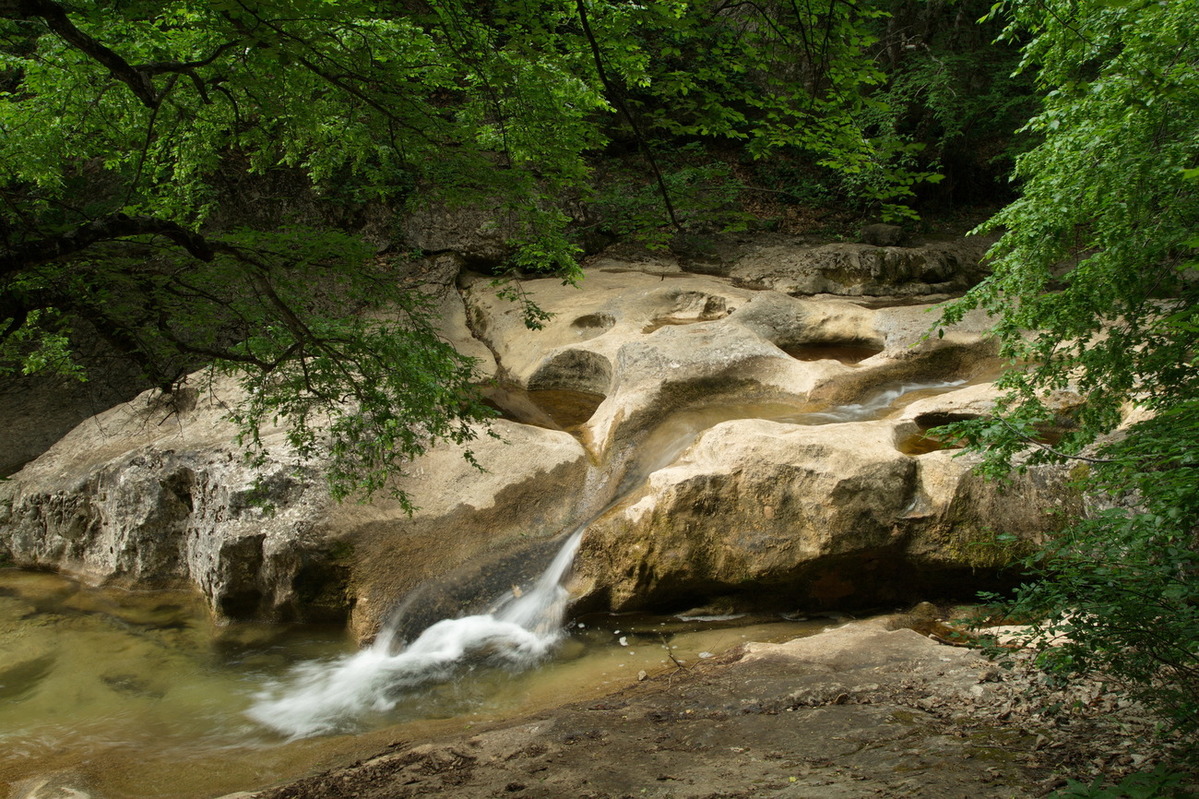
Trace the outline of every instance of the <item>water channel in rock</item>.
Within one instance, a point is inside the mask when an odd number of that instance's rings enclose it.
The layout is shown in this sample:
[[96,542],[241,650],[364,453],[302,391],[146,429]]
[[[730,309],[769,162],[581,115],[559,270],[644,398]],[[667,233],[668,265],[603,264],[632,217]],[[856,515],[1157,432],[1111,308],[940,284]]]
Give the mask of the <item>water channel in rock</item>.
[[[437,622],[406,643],[384,631],[371,647],[355,652],[342,629],[259,625],[213,626],[202,604],[190,593],[97,590],[54,575],[0,569],[0,781],[59,778],[107,797],[201,797],[264,786],[363,756],[390,744],[605,693],[633,681],[642,670],[652,675],[718,653],[747,640],[783,640],[820,631],[829,620],[797,621],[776,617],[594,617],[563,624],[567,598],[561,585],[585,525],[568,538],[538,582],[475,615]],[[793,424],[820,424],[879,418],[907,400],[959,386],[961,381],[884,386],[865,402],[808,413],[787,405],[718,407],[679,413],[641,444],[639,463],[625,474],[618,496],[656,469],[673,461],[703,430],[728,419],[757,417]]]

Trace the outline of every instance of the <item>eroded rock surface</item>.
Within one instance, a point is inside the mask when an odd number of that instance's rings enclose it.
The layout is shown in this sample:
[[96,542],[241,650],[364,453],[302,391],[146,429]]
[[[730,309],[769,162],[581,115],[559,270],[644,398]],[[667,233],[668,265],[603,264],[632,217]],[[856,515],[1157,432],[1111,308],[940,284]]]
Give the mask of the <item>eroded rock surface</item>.
[[[578,561],[575,590],[583,607],[627,610],[691,604],[715,596],[780,606],[845,606],[907,601],[929,594],[994,585],[1003,568],[1058,525],[1051,512],[1071,499],[1056,471],[1032,472],[1003,491],[968,474],[973,463],[933,446],[917,452],[904,444],[935,424],[987,413],[997,393],[987,381],[998,372],[986,319],[976,316],[938,336],[929,334],[936,312],[928,306],[902,305],[874,308],[843,300],[799,298],[775,291],[747,291],[717,278],[629,272],[627,263],[596,261],[583,291],[546,280],[525,285],[534,301],[557,314],[541,332],[531,332],[515,323],[516,309],[475,283],[466,290],[474,328],[487,341],[514,383],[581,388],[606,395],[580,435],[607,478],[595,484],[604,499],[619,502],[590,524]],[[800,356],[819,347],[854,346],[875,354],[850,360]],[[1000,533],[1015,535],[1017,543],[1000,543]]]
[[314,596],[299,596],[295,588],[307,569],[322,568],[328,557],[324,543],[311,531],[327,500],[312,471],[275,448],[276,457],[261,469],[247,466],[235,442],[235,430],[225,419],[225,401],[236,397],[236,387],[226,383],[211,385],[203,395],[193,389],[166,400],[151,391],[85,422],[0,488],[0,515],[6,547],[18,565],[60,569],[93,582],[110,582],[137,587],[193,583],[208,596],[214,609],[228,616],[336,617],[344,612],[344,599],[322,607]]
[[833,294],[851,296],[922,295],[959,292],[976,283],[986,273],[979,263],[985,248],[982,242],[965,241],[928,243],[913,247],[879,246],[871,244],[837,243],[804,248],[788,243],[757,248],[739,260],[728,271],[729,277],[742,283],[792,294]]
[[[445,336],[479,359],[481,379],[497,376],[497,406],[526,409],[494,424],[500,440],[481,435],[471,447],[484,470],[469,467],[457,446],[440,446],[415,463],[398,484],[421,508],[411,519],[389,500],[334,506],[321,485],[319,463],[299,465],[276,439],[273,460],[259,469],[245,465],[224,413],[239,398],[231,385],[201,386],[167,404],[151,392],[86,422],[0,487],[0,542],[18,565],[58,568],[96,580],[143,586],[190,581],[222,615],[286,618],[351,616],[356,633],[367,638],[406,594],[413,619],[463,613],[520,583],[548,560],[556,536],[592,519],[579,558],[576,597],[586,607],[623,609],[699,602],[722,595],[753,604],[842,606],[906,600],[918,594],[976,587],[1020,555],[1020,546],[997,545],[998,532],[1034,542],[1054,528],[1050,511],[1072,501],[1053,472],[1034,472],[1005,493],[968,475],[969,463],[921,436],[934,421],[986,414],[994,396],[995,350],[986,319],[974,314],[941,336],[928,334],[937,313],[928,306],[792,296],[797,285],[745,278],[749,255],[741,251],[729,276],[685,274],[676,264],[601,257],[590,263],[581,289],[550,279],[525,281],[524,291],[553,317],[540,332],[525,328],[517,305],[499,297],[487,278],[448,279],[463,263],[457,254],[432,259],[430,270],[443,276]],[[556,424],[552,408],[538,415],[539,392],[566,394],[578,419]],[[899,269],[896,280],[945,287],[942,266]],[[777,242],[751,250],[780,275],[789,269]]]
[[[226,402],[236,401],[236,387],[222,385],[189,409],[166,406],[151,392],[83,424],[0,489],[0,519],[5,545],[18,565],[61,569],[90,581],[142,587],[193,583],[207,596],[214,610],[225,617],[324,620],[344,618],[353,607],[355,628],[370,635],[400,597],[423,581],[445,574],[473,559],[495,556],[555,534],[572,518],[574,506],[563,501],[584,478],[586,459],[581,445],[568,434],[496,422],[497,439],[482,435],[472,448],[482,471],[467,463],[460,447],[445,445],[430,452],[399,483],[420,509],[410,518],[397,503],[381,499],[367,505],[331,502],[318,471],[287,456],[277,430],[265,440],[274,455],[263,468],[248,465],[234,442],[235,430],[224,418]],[[537,452],[538,458],[510,462],[511,449]],[[462,608],[445,608],[453,616]]]

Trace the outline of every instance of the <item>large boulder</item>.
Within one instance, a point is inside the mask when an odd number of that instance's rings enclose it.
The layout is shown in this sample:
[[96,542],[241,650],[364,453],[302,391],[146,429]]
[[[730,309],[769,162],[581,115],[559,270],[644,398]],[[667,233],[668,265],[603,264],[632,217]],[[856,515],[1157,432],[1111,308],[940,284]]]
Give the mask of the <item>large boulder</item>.
[[[90,582],[140,587],[196,585],[220,617],[324,620],[345,618],[352,608],[354,628],[365,636],[374,631],[406,591],[477,559],[511,551],[556,535],[575,517],[573,498],[588,469],[583,447],[569,435],[500,421],[472,444],[477,467],[465,461],[463,447],[442,443],[394,481],[419,507],[411,516],[386,496],[368,504],[331,502],[317,464],[301,464],[283,445],[281,430],[270,431],[264,440],[271,455],[262,466],[248,464],[235,442],[236,431],[225,418],[226,402],[236,401],[237,389],[225,383],[189,408],[150,392],[84,423],[0,488],[0,526],[4,549],[18,566],[64,570]],[[537,458],[510,459],[512,451],[537,452]]]
[[1014,566],[1081,507],[1062,470],[1048,467],[1035,468],[1002,485],[979,477],[971,471],[977,460],[952,449],[904,452],[915,419],[933,413],[963,417],[987,395],[993,403],[996,389],[988,385],[965,388],[957,401],[924,401],[924,407],[880,420],[808,425],[798,419],[782,423],[755,419],[723,422],[705,430],[671,465],[651,473],[641,487],[590,525],[579,559],[576,587],[582,607],[606,607],[621,610],[689,606],[720,597],[724,605],[776,609],[858,607],[915,601],[930,594],[972,596],[975,591],[997,587],[1015,577]]
[[238,396],[235,384],[223,382],[210,385],[202,395],[195,388],[165,397],[151,390],[80,425],[0,488],[0,522],[5,550],[18,566],[61,569],[89,581],[141,587],[192,583],[203,591],[217,612],[230,617],[264,616],[318,618],[343,612],[341,607],[322,607],[294,591],[308,569],[322,570],[328,554],[312,532],[312,521],[329,501],[311,468],[286,455],[278,431],[269,431],[265,441],[275,456],[260,468],[247,464],[235,442],[236,430],[225,418],[225,401]]
[[892,583],[903,554],[894,528],[916,492],[916,464],[893,448],[890,426],[883,422],[810,426],[742,419],[710,427],[673,465],[652,473],[638,492],[590,526],[579,561],[587,597],[602,595],[601,604],[627,611],[654,605],[685,605],[715,594],[759,593],[792,608],[815,604],[877,602]]

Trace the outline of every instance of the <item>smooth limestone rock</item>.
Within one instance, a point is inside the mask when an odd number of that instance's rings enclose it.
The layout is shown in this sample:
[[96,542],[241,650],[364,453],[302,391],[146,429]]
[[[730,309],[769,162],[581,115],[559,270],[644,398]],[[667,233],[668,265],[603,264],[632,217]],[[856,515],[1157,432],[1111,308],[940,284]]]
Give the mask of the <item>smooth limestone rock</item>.
[[871,244],[837,243],[814,246],[792,241],[753,247],[728,268],[726,275],[740,284],[771,289],[793,295],[832,294],[846,296],[908,296],[960,292],[980,280],[987,272],[980,262],[991,240],[980,237],[947,241],[932,241],[914,247],[878,246]]
[[608,397],[587,425],[587,441],[604,455],[635,445],[641,436],[674,414],[695,406],[789,401],[800,411],[819,376],[828,373],[829,367],[805,368],[777,347],[739,325],[728,323],[704,323],[681,327],[668,327],[620,346],[615,359],[616,378],[612,382]]
[[[906,599],[919,591],[963,588],[1000,573],[1021,548],[999,545],[999,532],[1030,542],[1053,531],[1051,511],[1073,502],[1053,472],[1033,473],[1006,493],[969,475],[969,463],[933,445],[908,446],[938,419],[986,414],[995,392],[985,384],[997,363],[986,317],[975,314],[940,336],[929,332],[937,314],[927,306],[885,306],[744,287],[726,278],[682,273],[677,263],[600,257],[589,264],[581,289],[550,279],[525,281],[523,288],[551,317],[542,331],[528,331],[515,304],[499,297],[488,278],[465,276],[441,301],[446,336],[512,389],[582,391],[604,398],[576,435],[501,419],[469,445],[483,470],[468,465],[459,446],[438,445],[395,482],[420,508],[410,517],[385,496],[366,504],[329,502],[317,463],[299,464],[271,431],[272,458],[260,469],[246,465],[225,415],[239,395],[230,383],[202,384],[167,401],[151,392],[87,421],[0,487],[0,546],[17,565],[67,570],[92,581],[137,586],[188,583],[201,589],[216,612],[227,617],[346,618],[363,639],[397,616],[403,631],[443,616],[478,610],[543,568],[564,533],[592,518],[579,556],[577,594],[583,608],[638,608],[732,595],[754,604],[842,606]],[[459,254],[429,260],[429,271],[445,287],[463,264]],[[930,398],[954,381],[971,384]]]
[[[984,316],[974,315],[943,339],[928,335],[935,317],[927,307],[871,309],[845,301],[797,299],[775,291],[743,291],[723,280],[703,276],[651,275],[629,271],[629,263],[599,259],[592,264],[581,289],[550,279],[525,281],[523,288],[535,303],[554,314],[543,330],[531,331],[523,325],[517,304],[497,298],[488,280],[470,281],[466,290],[471,325],[496,355],[508,380],[530,389],[574,389],[607,397],[584,430],[585,441],[598,459],[617,459],[668,417],[685,409],[707,405],[783,403],[798,411],[854,402],[885,384],[974,375],[996,350]],[[875,346],[885,352],[853,367],[831,360],[801,362],[788,355],[786,349],[811,344]]]
[[582,606],[635,610],[656,606],[686,606],[720,595],[743,607],[769,605],[777,609],[855,607],[915,601],[917,597],[992,588],[1006,570],[1060,527],[1065,515],[1079,512],[1080,506],[1059,469],[1035,468],[1002,486],[969,473],[974,459],[958,459],[948,450],[911,457],[895,448],[896,420],[805,426],[756,420],[724,422],[709,429],[669,467],[656,471],[627,501],[591,524],[580,555],[575,587]]
[[882,346],[886,341],[876,328],[876,312],[849,301],[832,299],[819,300],[799,299],[774,291],[754,292],[749,302],[738,308],[731,314],[730,320],[781,348],[815,344],[844,343]]
[[[861,576],[877,581],[900,560],[894,526],[910,504],[916,490],[916,463],[892,447],[890,425],[884,422],[809,426],[754,420],[725,421],[708,430],[672,465],[653,473],[639,492],[590,526],[580,558],[579,576],[590,585],[583,595],[603,594],[603,603],[624,611],[655,604],[678,605],[710,593],[769,592],[796,606],[879,600],[874,584],[854,585]],[[846,570],[852,558],[855,573]]]
[[1013,565],[1082,512],[1081,500],[1070,486],[1065,471],[1055,467],[1037,467],[1011,477],[1005,485],[980,477],[969,470],[978,461],[973,458],[956,458],[953,451],[941,451],[919,456],[919,482],[923,493],[906,518],[912,523],[904,555],[915,568],[940,574],[947,582],[965,582],[971,573],[986,573]]
[[724,281],[701,277],[665,277],[629,271],[626,264],[616,267],[603,262],[588,270],[580,288],[554,279],[526,280],[521,286],[532,301],[553,314],[541,330],[530,330],[524,324],[520,307],[513,301],[498,297],[489,278],[467,278],[464,289],[473,331],[494,351],[509,379],[530,389],[568,389],[607,394],[613,378],[615,357],[624,342],[637,340],[662,327],[723,318],[753,295]]

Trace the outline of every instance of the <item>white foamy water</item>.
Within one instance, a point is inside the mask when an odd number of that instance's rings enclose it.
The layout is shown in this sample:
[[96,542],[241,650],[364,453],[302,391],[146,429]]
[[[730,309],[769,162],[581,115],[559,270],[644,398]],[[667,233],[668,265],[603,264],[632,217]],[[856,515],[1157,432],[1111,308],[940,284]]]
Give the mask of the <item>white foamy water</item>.
[[388,712],[406,699],[415,688],[452,679],[464,666],[485,665],[522,670],[541,662],[561,639],[568,594],[560,583],[570,567],[584,531],[582,527],[572,534],[534,586],[522,595],[509,597],[490,613],[440,621],[425,629],[415,640],[398,651],[392,652],[393,629],[384,630],[370,648],[330,661],[312,661],[298,665],[287,679],[257,694],[254,706],[247,712],[252,719],[292,739],[354,728],[355,721],[366,714]]

